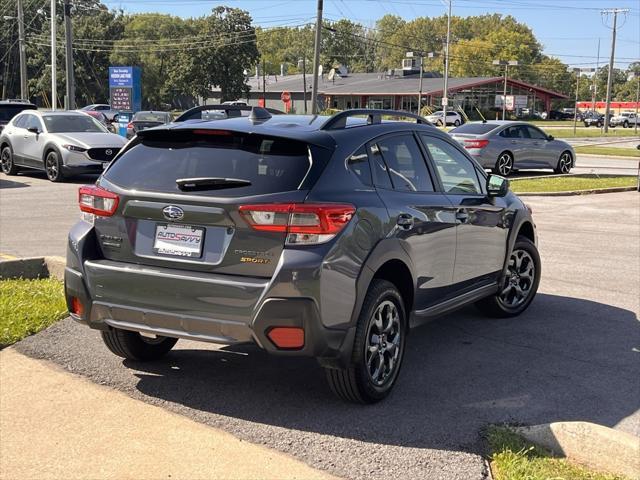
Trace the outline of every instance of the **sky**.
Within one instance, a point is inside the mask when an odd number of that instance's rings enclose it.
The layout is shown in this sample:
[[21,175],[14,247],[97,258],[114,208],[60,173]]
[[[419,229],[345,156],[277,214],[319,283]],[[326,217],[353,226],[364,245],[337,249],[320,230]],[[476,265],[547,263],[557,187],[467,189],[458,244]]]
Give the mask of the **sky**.
[[[616,67],[625,69],[631,61],[640,61],[640,0],[452,0],[452,16],[465,16],[495,13],[510,15],[529,26],[543,46],[546,54],[560,59],[571,66],[584,68],[595,67],[598,61],[598,40],[600,40],[600,67],[608,62],[611,49],[611,35],[612,15],[602,15],[601,9],[628,8],[630,13],[618,15],[618,32],[616,48]],[[314,21],[316,12],[316,0],[228,0],[224,1],[202,0],[101,0],[111,8],[121,8],[127,12],[157,12],[189,17],[206,16],[214,6],[225,5],[245,9],[252,15],[255,24],[267,27],[302,24]],[[324,0],[324,17],[331,20],[345,18],[372,28],[377,19],[386,14],[398,15],[408,20],[420,16],[439,16],[447,13],[447,0]]]

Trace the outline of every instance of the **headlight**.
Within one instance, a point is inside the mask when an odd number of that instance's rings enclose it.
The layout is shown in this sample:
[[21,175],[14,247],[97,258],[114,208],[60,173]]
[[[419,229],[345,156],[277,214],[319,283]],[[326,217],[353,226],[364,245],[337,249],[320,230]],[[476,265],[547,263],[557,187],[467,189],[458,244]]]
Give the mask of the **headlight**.
[[88,150],[85,148],[74,145],[68,144],[65,145],[63,145],[63,147],[70,151],[77,152],[85,152]]

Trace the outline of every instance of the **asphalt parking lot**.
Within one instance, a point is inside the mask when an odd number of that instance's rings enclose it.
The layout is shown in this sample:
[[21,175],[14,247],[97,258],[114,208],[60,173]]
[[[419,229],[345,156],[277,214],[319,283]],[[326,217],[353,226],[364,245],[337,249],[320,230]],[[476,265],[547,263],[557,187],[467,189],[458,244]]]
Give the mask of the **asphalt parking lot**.
[[[102,344],[97,333],[67,320],[16,345],[21,353],[55,362],[70,371],[122,391],[131,396],[225,430],[245,440],[266,445],[292,455],[313,466],[347,478],[388,478],[473,479],[486,477],[481,432],[487,424],[506,422],[532,424],[563,420],[591,421],[640,435],[640,326],[638,322],[640,281],[640,196],[635,192],[575,197],[529,197],[525,201],[532,206],[538,229],[543,270],[539,294],[526,314],[511,320],[486,319],[469,307],[412,332],[400,380],[391,397],[378,405],[362,407],[344,404],[332,397],[320,369],[313,360],[272,358],[249,346],[223,348],[181,340],[165,361],[146,364],[124,361],[111,355]],[[57,232],[77,218],[76,185],[52,185],[31,177],[2,177],[0,252],[23,255],[41,245],[52,248],[39,254],[63,254],[65,232]],[[28,187],[4,188],[7,181],[30,183]]]

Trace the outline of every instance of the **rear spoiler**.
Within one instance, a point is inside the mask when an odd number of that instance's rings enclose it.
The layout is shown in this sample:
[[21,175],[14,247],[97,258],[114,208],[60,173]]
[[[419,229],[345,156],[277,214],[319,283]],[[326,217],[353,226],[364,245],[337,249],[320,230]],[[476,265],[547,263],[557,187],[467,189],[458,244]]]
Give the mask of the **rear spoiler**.
[[[201,119],[199,114],[204,111],[212,111],[210,110],[223,111],[226,113],[228,118],[236,117],[240,117],[242,111],[250,111],[254,108],[252,106],[238,105],[202,105],[189,109],[176,118],[173,123],[186,121],[189,120],[196,120]],[[265,108],[269,113],[277,115],[284,114],[282,111],[270,108]]]

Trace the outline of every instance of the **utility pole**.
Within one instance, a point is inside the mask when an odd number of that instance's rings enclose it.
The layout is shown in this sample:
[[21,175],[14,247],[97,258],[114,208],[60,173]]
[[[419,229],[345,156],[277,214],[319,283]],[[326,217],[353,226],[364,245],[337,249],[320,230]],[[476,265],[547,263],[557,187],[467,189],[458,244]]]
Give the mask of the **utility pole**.
[[320,57],[321,35],[323,11],[323,0],[317,0],[317,11],[316,26],[314,48],[313,82],[312,85],[312,114],[316,115],[318,112],[318,82]]
[[306,82],[306,54],[307,53],[303,52],[303,56],[298,60],[298,69],[302,69],[303,83],[303,87],[304,109],[304,113],[307,114],[307,106],[306,89],[307,91]]
[[606,98],[606,104],[604,124],[604,132],[607,133],[609,126],[610,105],[611,99],[611,94],[613,78],[613,73],[615,53],[615,49],[617,28],[617,17],[618,13],[628,13],[630,9],[613,8],[615,9],[606,9],[601,11],[601,14],[613,14],[612,40],[609,64]]
[[502,105],[502,120],[506,120],[506,101],[507,93],[508,71],[508,66],[518,66],[518,61],[514,60],[505,61],[501,60],[494,60],[492,65],[501,65],[505,67],[504,76],[503,94]]
[[447,27],[447,32],[445,48],[445,68],[444,75],[443,96],[442,100],[443,114],[443,125],[446,129],[447,121],[448,91],[448,83],[449,61],[450,28],[451,20],[452,2],[453,1],[449,0],[448,4]]
[[597,91],[597,82],[599,67],[600,45],[600,37],[598,40],[597,57],[597,59],[595,73],[593,79],[593,87],[592,106],[592,111],[594,112],[596,111]]
[[20,83],[21,99],[28,99],[29,95],[27,81],[26,49],[25,42],[24,20],[22,0],[17,0],[17,15],[19,35],[19,52],[20,74]]
[[70,0],[64,0],[65,39],[66,45],[66,107],[69,111],[75,109],[75,85],[73,63],[72,36],[73,37],[71,18],[70,12],[71,8]]
[[51,104],[52,110],[56,111],[57,103],[57,47],[56,43],[57,37],[57,28],[56,5],[56,0],[51,0],[51,78],[51,95],[52,99]]
[[577,120],[578,106],[579,84],[581,72],[581,68],[578,68],[573,70],[576,74],[576,88],[574,108],[574,112],[573,131],[574,137],[576,136]]
[[424,64],[424,55],[425,54],[421,53],[420,58],[420,71],[419,86],[418,105],[417,114],[420,115],[421,113],[422,94],[423,90],[423,86]]
[[263,89],[262,87],[263,95],[263,107],[266,108],[266,63],[264,58],[263,56],[262,63],[262,83]]

